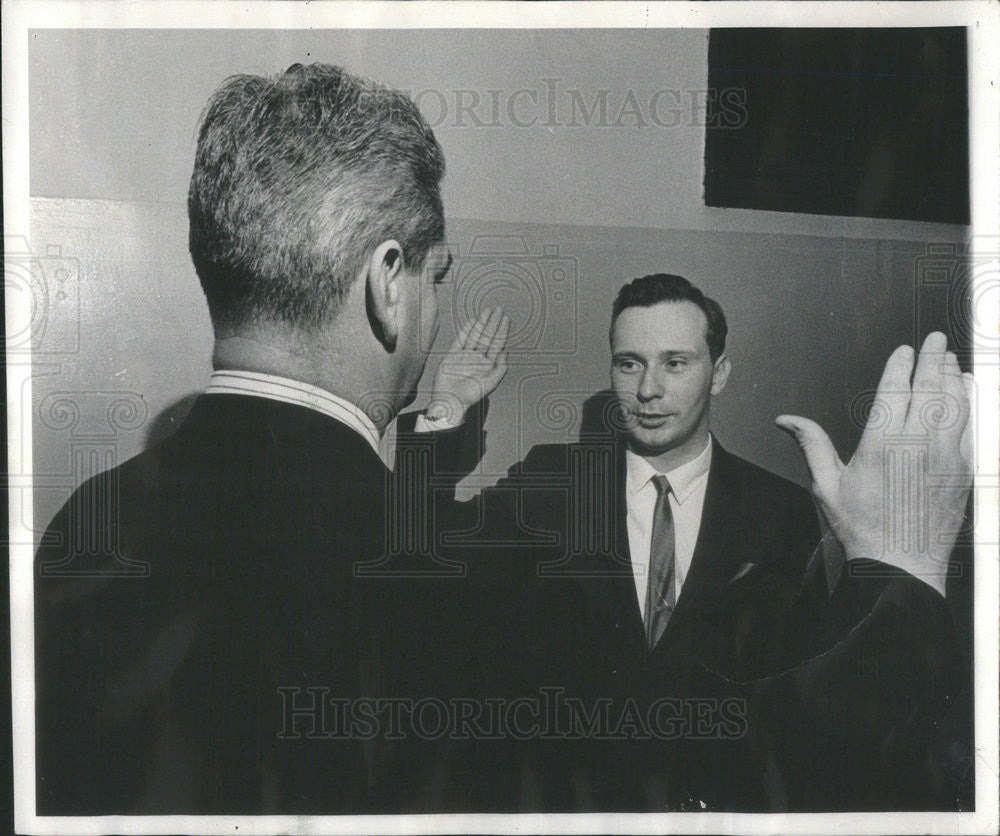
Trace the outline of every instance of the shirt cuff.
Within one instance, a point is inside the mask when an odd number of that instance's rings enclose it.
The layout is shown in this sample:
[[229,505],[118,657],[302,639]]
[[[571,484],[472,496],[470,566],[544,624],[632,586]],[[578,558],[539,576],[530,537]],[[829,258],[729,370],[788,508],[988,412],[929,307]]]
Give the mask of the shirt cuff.
[[461,422],[455,423],[451,422],[444,417],[433,419],[428,419],[424,413],[420,413],[417,417],[413,428],[415,433],[426,433],[452,429],[461,426]]
[[946,589],[947,573],[946,568],[939,572],[933,571],[920,572],[915,575],[912,571],[912,562],[908,568],[905,559],[889,554],[882,556],[876,561],[885,565],[892,566],[906,573],[928,585],[942,596],[946,598]]

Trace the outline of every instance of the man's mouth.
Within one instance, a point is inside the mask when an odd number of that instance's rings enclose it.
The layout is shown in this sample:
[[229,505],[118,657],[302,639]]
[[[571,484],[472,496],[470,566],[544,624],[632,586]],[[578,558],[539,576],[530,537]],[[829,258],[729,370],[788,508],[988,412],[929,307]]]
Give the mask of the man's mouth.
[[672,417],[672,413],[638,413],[633,413],[637,422],[642,426],[648,428],[655,427],[665,423],[668,419]]

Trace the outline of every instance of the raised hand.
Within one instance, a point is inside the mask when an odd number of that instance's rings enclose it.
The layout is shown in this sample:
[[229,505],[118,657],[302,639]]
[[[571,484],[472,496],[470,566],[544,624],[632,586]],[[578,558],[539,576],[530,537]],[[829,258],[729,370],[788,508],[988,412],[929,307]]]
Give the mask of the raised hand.
[[934,332],[926,338],[914,368],[914,351],[906,346],[896,349],[886,364],[869,418],[857,449],[847,465],[842,464],[825,431],[813,421],[796,416],[780,415],[775,422],[794,437],[804,453],[812,479],[812,490],[820,508],[849,559],[869,558],[904,569],[944,594],[948,560],[963,521],[973,475],[971,403],[974,382],[971,374],[963,374],[942,333]]
[[443,358],[435,375],[432,393],[425,415],[436,427],[457,425],[462,422],[466,410],[493,392],[502,380],[507,370],[505,349],[510,326],[510,319],[502,309],[483,309],[476,321],[464,324],[450,349]]

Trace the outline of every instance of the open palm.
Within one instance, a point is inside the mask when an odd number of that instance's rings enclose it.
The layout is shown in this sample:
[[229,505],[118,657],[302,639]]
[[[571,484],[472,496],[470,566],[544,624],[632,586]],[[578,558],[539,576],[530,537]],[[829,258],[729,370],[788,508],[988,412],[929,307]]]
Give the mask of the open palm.
[[466,410],[493,392],[506,374],[507,367],[505,349],[511,321],[502,309],[484,309],[476,320],[465,324],[442,360],[435,375],[431,399],[427,412],[430,417],[443,419],[450,424],[459,423]]
[[909,346],[897,349],[886,364],[869,419],[857,449],[848,464],[842,464],[825,432],[814,422],[795,416],[781,416],[775,421],[797,439],[809,467],[814,495],[834,534],[843,546],[848,559],[869,558],[900,568],[924,580],[943,593],[949,558],[962,524],[973,476],[971,405],[974,381],[970,373],[963,374],[953,353],[946,351],[946,337],[938,331],[927,336],[917,359]]

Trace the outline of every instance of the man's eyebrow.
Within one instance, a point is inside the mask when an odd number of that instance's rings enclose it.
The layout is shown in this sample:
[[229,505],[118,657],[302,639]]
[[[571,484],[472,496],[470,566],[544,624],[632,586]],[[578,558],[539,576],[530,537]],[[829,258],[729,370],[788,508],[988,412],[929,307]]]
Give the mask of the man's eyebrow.
[[674,357],[689,358],[697,356],[697,352],[695,351],[676,349],[669,349],[660,353],[660,357]]

